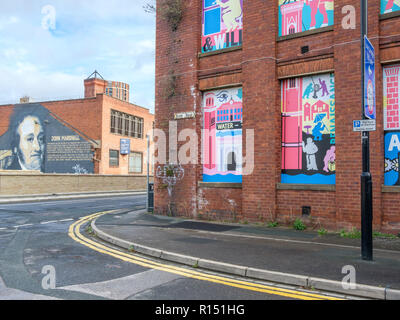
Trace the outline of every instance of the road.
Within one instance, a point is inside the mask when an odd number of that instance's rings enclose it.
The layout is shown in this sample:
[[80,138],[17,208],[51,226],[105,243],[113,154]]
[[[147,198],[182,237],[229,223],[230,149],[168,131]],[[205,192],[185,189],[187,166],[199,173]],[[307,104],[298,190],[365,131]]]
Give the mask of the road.
[[[68,200],[0,205],[0,299],[19,300],[52,299],[85,300],[99,299],[132,300],[262,300],[302,299],[307,297],[290,290],[286,295],[284,289],[277,294],[267,293],[271,290],[256,290],[210,281],[203,277],[187,277],[184,272],[169,272],[169,267],[157,268],[137,263],[135,259],[121,259],[122,255],[112,255],[78,241],[68,234],[70,227],[78,223],[80,219],[95,213],[110,210],[144,208],[145,195],[120,197]],[[90,237],[84,224],[77,229],[86,239]]]

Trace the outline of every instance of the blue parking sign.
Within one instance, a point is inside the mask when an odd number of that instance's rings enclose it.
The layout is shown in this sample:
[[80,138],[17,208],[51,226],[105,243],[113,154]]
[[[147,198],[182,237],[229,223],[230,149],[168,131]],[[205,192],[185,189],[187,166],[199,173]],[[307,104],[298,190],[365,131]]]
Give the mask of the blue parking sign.
[[366,36],[364,38],[365,47],[364,58],[364,112],[365,116],[369,119],[376,119],[376,100],[375,77],[375,51],[373,46]]

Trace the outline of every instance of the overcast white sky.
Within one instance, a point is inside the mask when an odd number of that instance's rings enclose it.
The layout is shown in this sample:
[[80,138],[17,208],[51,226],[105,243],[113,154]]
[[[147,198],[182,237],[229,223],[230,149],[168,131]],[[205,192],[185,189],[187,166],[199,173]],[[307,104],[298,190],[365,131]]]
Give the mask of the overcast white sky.
[[[131,85],[131,102],[147,108],[154,112],[155,41],[155,15],[144,11],[143,6],[148,0],[13,0],[0,2],[0,104],[18,103],[20,97],[27,95],[38,101],[83,97],[84,93],[83,82],[95,69],[107,80],[123,81]],[[55,28],[51,25],[53,14],[46,8],[55,9]]]

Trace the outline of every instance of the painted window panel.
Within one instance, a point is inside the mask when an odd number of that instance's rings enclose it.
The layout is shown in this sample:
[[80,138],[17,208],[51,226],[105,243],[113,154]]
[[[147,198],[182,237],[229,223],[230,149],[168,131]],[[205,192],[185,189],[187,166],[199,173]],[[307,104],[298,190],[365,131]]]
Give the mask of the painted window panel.
[[297,33],[333,25],[334,21],[334,0],[279,0],[279,36],[284,36]]
[[400,119],[399,121],[400,111],[399,95],[400,85],[400,65],[396,65],[392,66],[383,68],[383,87],[384,126],[384,130],[400,130]]
[[[229,89],[219,90],[204,92],[203,97],[203,137],[202,141],[203,179],[204,182],[213,182],[242,183],[242,120],[234,120],[233,114],[233,110],[238,109],[242,110],[242,88],[231,88]],[[216,117],[217,113],[226,115],[221,117]]]
[[203,11],[202,34],[202,53],[210,52],[226,48],[238,46],[242,45],[243,37],[243,0],[203,0]]
[[381,0],[381,14],[389,13],[391,12],[400,11],[400,0]]
[[323,74],[314,76],[283,80],[281,86],[282,128],[282,166],[281,183],[318,184],[335,184],[336,178],[335,135],[335,97],[334,74]]

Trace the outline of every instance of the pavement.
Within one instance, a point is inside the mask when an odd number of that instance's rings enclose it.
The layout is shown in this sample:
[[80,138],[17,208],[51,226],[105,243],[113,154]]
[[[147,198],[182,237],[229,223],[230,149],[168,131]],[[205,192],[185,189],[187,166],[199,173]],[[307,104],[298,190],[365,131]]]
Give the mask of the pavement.
[[[360,239],[350,239],[331,233],[320,235],[315,231],[299,231],[289,228],[281,227],[269,228],[265,226],[231,223],[208,222],[173,217],[159,216],[140,210],[120,212],[104,215],[92,221],[92,228],[96,235],[103,240],[141,254],[201,269],[205,269],[241,277],[278,283],[366,298],[386,300],[400,300],[400,238],[392,239],[384,237],[374,239],[373,261],[366,261],[361,259]],[[351,283],[349,279],[356,280]]]
[[17,203],[34,202],[46,201],[61,200],[84,199],[87,198],[95,198],[114,197],[119,196],[142,195],[147,194],[145,190],[123,190],[119,191],[109,191],[91,192],[69,193],[38,194],[26,195],[0,195],[0,204],[8,204]]

